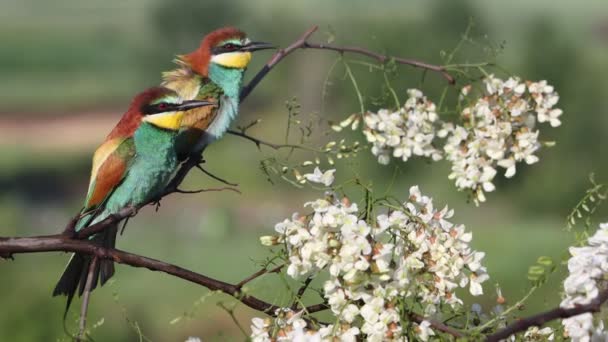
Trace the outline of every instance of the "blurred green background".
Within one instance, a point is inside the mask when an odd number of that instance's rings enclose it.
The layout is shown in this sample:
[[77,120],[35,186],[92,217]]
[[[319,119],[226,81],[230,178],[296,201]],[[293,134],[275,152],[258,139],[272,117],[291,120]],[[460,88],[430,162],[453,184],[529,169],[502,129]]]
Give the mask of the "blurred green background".
[[[250,37],[285,46],[314,23],[321,27],[312,40],[358,45],[390,54],[441,64],[441,51],[453,48],[473,17],[475,43],[466,43],[455,61],[479,61],[485,58],[484,46],[505,44],[496,61],[508,70],[529,80],[546,79],[561,93],[560,107],[564,109],[563,125],[546,133],[557,145],[540,153],[540,164],[519,168],[514,180],[498,180],[498,191],[488,195],[488,203],[477,209],[447,179],[449,166],[416,160],[400,165],[401,173],[392,193],[404,199],[410,185],[417,184],[440,205],[447,203],[456,209],[455,221],[465,223],[474,233],[474,247],[487,253],[485,261],[492,278],[480,303],[488,310],[494,305],[493,283],[499,283],[510,304],[521,297],[529,286],[526,269],[542,254],[561,262],[574,235],[564,231],[565,217],[589,186],[587,175],[595,171],[598,180],[607,180],[608,78],[608,6],[605,0],[572,2],[563,0],[517,1],[273,1],[107,0],[103,1],[51,0],[6,0],[0,6],[0,236],[48,234],[58,232],[79,207],[87,187],[91,152],[117,121],[133,93],[159,82],[160,71],[171,69],[173,55],[195,49],[204,34],[220,26],[235,25],[249,33]],[[254,262],[268,255],[256,237],[272,233],[274,224],[302,208],[300,204],[318,194],[280,184],[269,184],[258,163],[273,151],[258,151],[252,143],[230,135],[207,150],[208,169],[240,185],[242,196],[230,192],[175,196],[165,199],[159,213],[147,207],[130,224],[118,243],[119,248],[165,260],[223,280],[235,282],[257,269]],[[207,341],[243,339],[241,332],[216,302],[235,303],[223,295],[210,296],[204,288],[158,273],[120,266],[112,284],[94,292],[89,319],[96,341],[138,341],[138,328],[151,341],[181,341],[190,336],[201,336]],[[0,262],[0,341],[50,341],[66,339],[62,325],[63,299],[49,297],[68,257],[65,253],[17,255],[15,261]],[[305,114],[322,110],[321,87],[335,54],[317,51],[297,51],[267,76],[242,106],[240,124],[260,118],[264,121],[250,132],[271,141],[282,141],[286,118],[285,101],[296,96]],[[337,120],[359,109],[350,83],[335,75],[321,114]],[[563,265],[550,281],[526,306],[526,313],[545,309],[559,302]],[[366,150],[351,164],[383,190],[394,169],[378,165]],[[281,278],[273,276],[250,284],[251,291],[266,299],[281,302]],[[370,108],[371,98],[380,94],[381,82],[363,67],[353,69]],[[392,81],[402,98],[406,88],[420,85],[422,71],[402,66]],[[436,101],[446,82],[434,74],[428,74],[422,89]],[[194,172],[187,180],[187,188],[218,185]],[[236,315],[247,331],[253,311],[237,305]],[[271,53],[261,52],[255,55],[248,77],[264,63]],[[68,316],[69,331],[75,331],[76,309]],[[344,165],[341,179],[353,177]],[[596,215],[605,221],[606,209]]]

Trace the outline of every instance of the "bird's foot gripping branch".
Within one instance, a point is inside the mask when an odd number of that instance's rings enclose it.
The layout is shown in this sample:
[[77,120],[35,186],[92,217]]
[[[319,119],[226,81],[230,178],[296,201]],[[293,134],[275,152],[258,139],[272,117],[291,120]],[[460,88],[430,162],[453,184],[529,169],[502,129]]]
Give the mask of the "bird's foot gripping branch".
[[[279,62],[297,50],[325,50],[339,53],[327,79],[339,68],[356,93],[358,112],[332,119],[316,116],[307,122],[299,112],[301,107],[294,101],[287,102],[288,118],[284,143],[273,143],[248,135],[249,125],[230,133],[271,149],[272,155],[261,160],[260,168],[270,181],[285,181],[296,187],[311,186],[320,196],[304,204],[296,214],[276,224],[274,234],[261,236],[260,242],[269,248],[269,256],[258,271],[232,284],[165,262],[127,252],[95,240],[138,212],[140,208],[173,193],[194,193],[179,187],[191,169],[197,168],[221,183],[236,186],[202,168],[200,157],[181,158],[179,164],[163,191],[136,205],[121,208],[97,222],[78,226],[91,212],[80,213],[61,233],[42,237],[0,237],[0,258],[12,258],[15,254],[61,251],[85,256],[89,262],[81,290],[84,295],[77,339],[87,339],[86,326],[87,309],[96,269],[106,261],[158,271],[227,295],[260,313],[251,323],[251,332],[240,329],[253,341],[324,340],[360,341],[499,340],[507,339],[537,341],[565,338],[580,341],[608,336],[601,321],[601,307],[608,298],[606,236],[608,225],[601,225],[596,233],[580,234],[577,244],[585,247],[570,248],[569,275],[564,284],[565,297],[558,308],[527,317],[518,317],[517,312],[557,267],[544,256],[529,271],[530,291],[525,297],[509,305],[497,286],[497,306],[489,310],[471,301],[472,297],[486,296],[491,272],[484,265],[485,252],[473,248],[473,234],[454,219],[454,211],[423,193],[417,185],[392,193],[401,173],[398,165],[419,158],[430,163],[445,160],[452,166],[448,177],[479,206],[486,202],[486,194],[496,190],[496,177],[513,178],[519,165],[539,163],[541,150],[554,144],[543,140],[546,129],[560,126],[562,111],[556,107],[560,96],[546,81],[526,81],[512,75],[494,76],[500,70],[491,62],[453,64],[462,43],[445,55],[442,66],[380,54],[364,48],[310,42],[317,27],[309,29],[287,47],[278,50],[248,84],[240,88],[240,101],[244,100],[259,83]],[[211,54],[191,53],[178,62],[182,68],[192,62],[192,72],[208,72],[194,61],[206,55],[220,66],[247,64],[254,47],[269,46],[250,42],[241,31],[223,28],[202,41],[201,48],[211,48]],[[397,76],[396,65],[409,65],[427,72],[436,73],[446,81],[437,99],[419,89],[398,90],[391,85]],[[608,194],[608,187],[592,179],[592,187],[567,219],[572,230],[582,216],[588,221]],[[392,177],[378,186],[361,176],[358,162],[348,163],[368,151],[382,165],[393,163]],[[356,76],[357,65],[382,76],[383,101],[366,98],[361,82]],[[253,294],[252,285],[262,277],[280,277],[284,295],[266,300]],[[191,80],[179,79],[185,74],[179,70],[165,74],[165,85],[175,86]],[[146,104],[144,115],[166,114],[156,100]],[[165,116],[147,119],[157,125],[176,125]],[[200,91],[207,95],[231,89],[212,86]],[[193,103],[162,103],[184,109]],[[346,56],[361,56],[368,60],[349,60]],[[468,29],[462,41],[472,40]]]

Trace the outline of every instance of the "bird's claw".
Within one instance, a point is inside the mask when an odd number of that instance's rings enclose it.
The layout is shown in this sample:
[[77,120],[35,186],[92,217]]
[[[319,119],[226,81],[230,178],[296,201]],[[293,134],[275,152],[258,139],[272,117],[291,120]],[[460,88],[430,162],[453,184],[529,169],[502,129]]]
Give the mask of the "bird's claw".
[[8,252],[4,253],[0,253],[0,260],[14,260],[14,258],[12,254]]
[[206,163],[206,161],[203,156],[202,154],[192,154],[190,158],[193,159],[196,163],[196,165],[201,165],[205,163]]
[[81,215],[80,213],[74,217],[69,221],[64,230],[62,234],[71,237],[73,237],[75,233],[76,226],[81,217]]
[[152,202],[152,203],[155,207],[155,212],[158,212],[160,208],[161,204],[161,199],[159,199]]
[[[139,208],[135,206],[131,205],[130,205],[125,208],[128,208],[131,212],[131,214],[127,217],[133,217],[137,215],[139,211]],[[160,201],[160,200],[161,199],[157,200]]]

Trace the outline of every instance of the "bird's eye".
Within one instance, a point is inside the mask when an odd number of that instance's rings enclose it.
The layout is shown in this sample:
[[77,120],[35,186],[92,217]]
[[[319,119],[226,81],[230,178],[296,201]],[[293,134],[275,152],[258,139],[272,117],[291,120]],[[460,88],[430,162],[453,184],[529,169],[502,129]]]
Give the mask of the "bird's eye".
[[231,43],[226,43],[228,44],[223,45],[224,49],[231,51],[238,49],[236,45]]
[[169,106],[165,103],[161,103],[157,105],[157,108],[162,111],[167,109],[168,107]]

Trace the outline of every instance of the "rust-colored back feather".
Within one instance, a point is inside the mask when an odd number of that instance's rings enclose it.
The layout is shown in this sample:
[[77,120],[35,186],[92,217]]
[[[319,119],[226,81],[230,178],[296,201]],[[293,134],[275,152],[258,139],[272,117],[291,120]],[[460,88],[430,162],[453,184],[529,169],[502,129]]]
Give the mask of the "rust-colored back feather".
[[107,157],[107,158],[99,168],[97,173],[97,177],[91,182],[91,193],[85,204],[86,208],[93,208],[103,203],[103,202],[107,197],[121,181],[125,175],[128,164],[124,157],[118,153],[114,152]]

